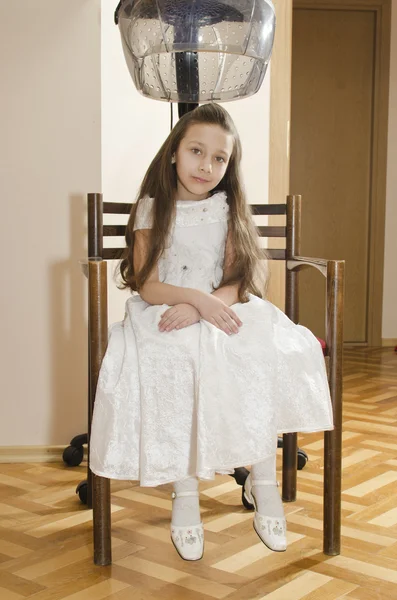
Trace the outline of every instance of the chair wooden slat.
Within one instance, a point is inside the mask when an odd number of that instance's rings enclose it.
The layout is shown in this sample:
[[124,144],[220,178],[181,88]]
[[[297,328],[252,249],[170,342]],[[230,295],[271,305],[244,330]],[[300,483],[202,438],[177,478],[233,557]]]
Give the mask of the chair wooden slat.
[[257,215],[285,215],[287,212],[287,204],[250,204],[252,214]]
[[[286,227],[280,226],[258,226],[257,229],[261,237],[268,237],[279,238],[286,237]],[[126,225],[103,225],[103,236],[125,236]]]
[[124,248],[105,248],[103,249],[102,258],[105,260],[116,260],[120,259],[124,251]]
[[[287,211],[286,204],[250,204],[251,210],[254,215],[285,215]],[[125,203],[103,202],[103,213],[112,214],[129,214],[133,205],[132,203]]]
[[125,236],[126,225],[104,225],[103,228],[103,236]]
[[[116,260],[120,259],[123,253],[124,248],[104,248],[102,254],[102,258],[105,260]],[[264,258],[268,258],[274,260],[286,260],[286,249],[263,249],[264,253]]]
[[284,249],[264,249],[265,258],[268,258],[274,260],[286,260],[286,250]]
[[103,205],[103,213],[112,214],[130,214],[132,206],[132,204],[130,203],[122,203],[104,202]]
[[286,227],[280,226],[260,226],[256,228],[259,232],[260,237],[272,237],[277,238],[286,237]]

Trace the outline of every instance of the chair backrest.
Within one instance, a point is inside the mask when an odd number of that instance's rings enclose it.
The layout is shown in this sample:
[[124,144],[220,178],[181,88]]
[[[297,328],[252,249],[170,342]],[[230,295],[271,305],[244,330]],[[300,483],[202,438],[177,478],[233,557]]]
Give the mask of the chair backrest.
[[[285,216],[285,224],[281,226],[257,226],[258,232],[261,238],[286,238],[285,248],[264,248],[267,258],[274,260],[284,260],[299,253],[300,239],[300,216],[301,200],[300,196],[288,196],[286,204],[251,204],[252,215],[279,216]],[[132,207],[132,203],[119,203],[103,202],[102,194],[88,194],[88,257],[93,258],[101,258],[106,260],[119,259],[124,250],[119,247],[104,248],[103,239],[107,237],[119,237],[124,238],[126,225],[122,224],[103,225],[103,214],[122,215],[129,215]]]

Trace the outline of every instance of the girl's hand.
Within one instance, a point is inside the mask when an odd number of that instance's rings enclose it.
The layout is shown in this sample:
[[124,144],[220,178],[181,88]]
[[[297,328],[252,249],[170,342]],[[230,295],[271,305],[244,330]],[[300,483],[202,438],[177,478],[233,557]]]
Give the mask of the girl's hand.
[[201,316],[198,310],[193,306],[189,304],[178,304],[168,309],[161,315],[161,319],[159,323],[159,328],[160,332],[169,331],[176,329],[182,329],[200,321]]
[[213,295],[206,294],[201,297],[197,306],[202,318],[204,319],[229,335],[233,333],[238,333],[242,323],[237,315],[225,302]]

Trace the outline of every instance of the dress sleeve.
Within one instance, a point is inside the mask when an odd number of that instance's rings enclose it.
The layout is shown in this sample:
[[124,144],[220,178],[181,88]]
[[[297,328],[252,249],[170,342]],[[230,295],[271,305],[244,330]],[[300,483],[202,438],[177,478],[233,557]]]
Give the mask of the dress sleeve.
[[146,229],[151,229],[153,225],[153,213],[152,215],[154,199],[149,197],[144,197],[139,200],[134,222],[133,230]]

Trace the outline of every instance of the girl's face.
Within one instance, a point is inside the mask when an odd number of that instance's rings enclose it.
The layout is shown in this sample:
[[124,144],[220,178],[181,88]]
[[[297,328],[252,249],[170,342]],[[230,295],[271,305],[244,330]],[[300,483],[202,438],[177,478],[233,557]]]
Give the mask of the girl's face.
[[210,191],[218,185],[226,172],[233,149],[233,136],[217,125],[209,124],[193,124],[188,129],[178,148],[175,157],[177,176],[176,200],[201,200],[207,198]]

